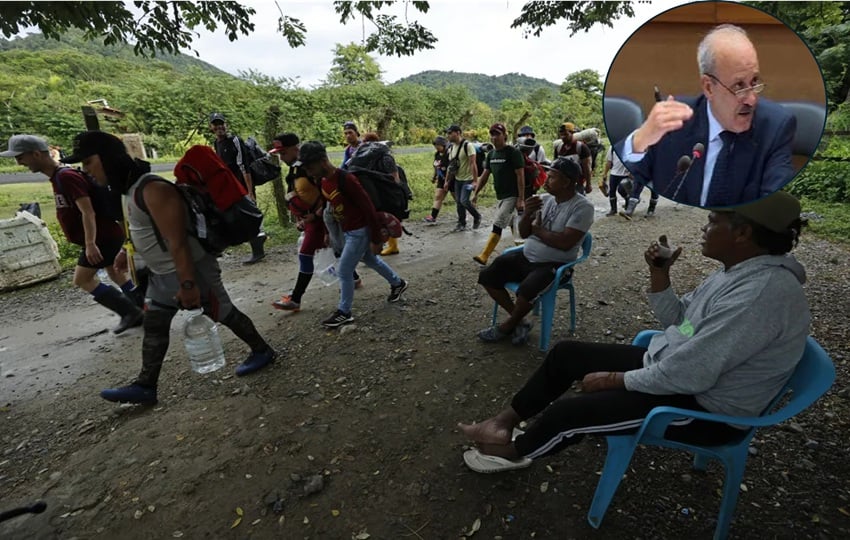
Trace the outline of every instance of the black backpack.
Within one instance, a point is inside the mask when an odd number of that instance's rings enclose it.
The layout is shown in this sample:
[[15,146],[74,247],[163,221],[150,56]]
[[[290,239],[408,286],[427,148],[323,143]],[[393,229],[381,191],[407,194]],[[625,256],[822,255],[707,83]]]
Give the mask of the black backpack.
[[251,175],[253,186],[259,186],[271,181],[280,178],[281,174],[281,168],[276,159],[271,156],[262,150],[257,141],[252,137],[248,137],[245,141],[245,146],[249,160],[248,169]]
[[605,151],[605,145],[597,140],[596,142],[586,143],[591,153],[591,160],[592,162],[591,169],[595,170],[596,166],[597,156]]
[[61,176],[63,172],[70,171],[84,178],[89,183],[89,189],[88,193],[94,210],[96,215],[104,217],[117,222],[123,222],[123,216],[122,205],[120,199],[120,195],[116,195],[108,186],[102,186],[91,176],[81,169],[64,166],[58,168],[54,176],[54,180],[56,187],[59,192],[64,194],[61,181]]
[[348,162],[346,169],[357,177],[372,201],[377,211],[388,212],[401,220],[409,218],[409,201],[413,199],[413,195],[409,187],[404,169],[396,164],[400,183],[396,183],[391,171],[387,169],[387,156],[392,157],[387,146],[378,142],[365,142],[358,147]]

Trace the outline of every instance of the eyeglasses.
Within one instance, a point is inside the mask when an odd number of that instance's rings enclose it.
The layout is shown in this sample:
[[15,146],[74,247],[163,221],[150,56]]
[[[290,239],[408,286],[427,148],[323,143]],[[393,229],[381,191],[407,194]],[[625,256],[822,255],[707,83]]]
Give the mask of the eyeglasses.
[[709,73],[705,73],[705,75],[711,78],[718,84],[735,96],[739,100],[744,98],[749,92],[753,92],[755,94],[760,94],[765,88],[766,84],[762,82],[759,82],[748,87],[737,89],[739,90],[734,90],[723,83],[715,76]]

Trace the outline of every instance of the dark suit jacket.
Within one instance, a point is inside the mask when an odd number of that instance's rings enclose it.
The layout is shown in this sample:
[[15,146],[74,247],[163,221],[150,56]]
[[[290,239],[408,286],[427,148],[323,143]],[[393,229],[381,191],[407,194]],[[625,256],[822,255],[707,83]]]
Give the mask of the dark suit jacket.
[[[760,97],[755,112],[751,129],[740,136],[734,148],[730,170],[734,176],[732,195],[723,205],[732,205],[751,202],[780,189],[794,177],[794,169],[791,162],[791,146],[796,128],[796,118],[780,105]],[[648,149],[644,159],[639,162],[624,162],[637,181],[646,184],[652,181],[652,189],[661,195],[679,202],[694,205],[700,205],[704,171],[705,157],[693,161],[691,168],[685,175],[677,171],[677,163],[683,155],[691,156],[695,143],[702,142],[708,148],[708,130],[707,101],[703,95],[696,98],[678,99],[694,108],[694,115],[681,129],[668,133],[657,143]],[[620,141],[614,148],[624,158],[623,148],[624,141]]]

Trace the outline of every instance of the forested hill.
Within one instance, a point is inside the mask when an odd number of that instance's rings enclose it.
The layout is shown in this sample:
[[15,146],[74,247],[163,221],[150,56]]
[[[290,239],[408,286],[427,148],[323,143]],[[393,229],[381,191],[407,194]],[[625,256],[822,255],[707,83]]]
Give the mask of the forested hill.
[[152,62],[162,62],[171,66],[178,72],[183,73],[194,67],[211,74],[222,75],[228,75],[227,73],[206,62],[185,54],[172,55],[164,53],[160,53],[153,59],[134,55],[132,46],[122,45],[112,46],[104,45],[100,40],[88,41],[84,40],[82,31],[75,29],[70,29],[65,32],[60,40],[46,39],[39,33],[33,33],[21,38],[10,40],[0,38],[0,53],[8,51],[73,51],[84,54],[107,58],[119,59],[134,64],[150,66]]
[[527,99],[530,94],[536,90],[543,88],[549,89],[555,92],[559,91],[559,86],[544,79],[535,78],[517,73],[511,73],[499,76],[490,76],[482,74],[432,70],[422,72],[399,80],[396,84],[407,82],[437,89],[452,85],[459,85],[467,87],[473,96],[493,108],[499,108],[503,99]]

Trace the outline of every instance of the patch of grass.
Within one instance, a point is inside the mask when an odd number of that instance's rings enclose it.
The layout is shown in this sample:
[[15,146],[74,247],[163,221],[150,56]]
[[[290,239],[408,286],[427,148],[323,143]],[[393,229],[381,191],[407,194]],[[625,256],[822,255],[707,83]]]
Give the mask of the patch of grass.
[[815,214],[809,217],[809,231],[824,238],[846,245],[850,245],[850,204],[844,203],[827,203],[804,197],[801,200],[803,212]]
[[[433,175],[433,152],[395,155],[396,160],[405,170],[414,199],[410,203],[410,221],[418,221],[430,214],[433,203],[435,186],[430,182]],[[485,190],[479,197],[479,204],[486,206],[492,204],[495,200],[495,195],[492,186],[492,177]],[[447,211],[454,216],[454,200],[449,194],[443,202],[443,211]]]

